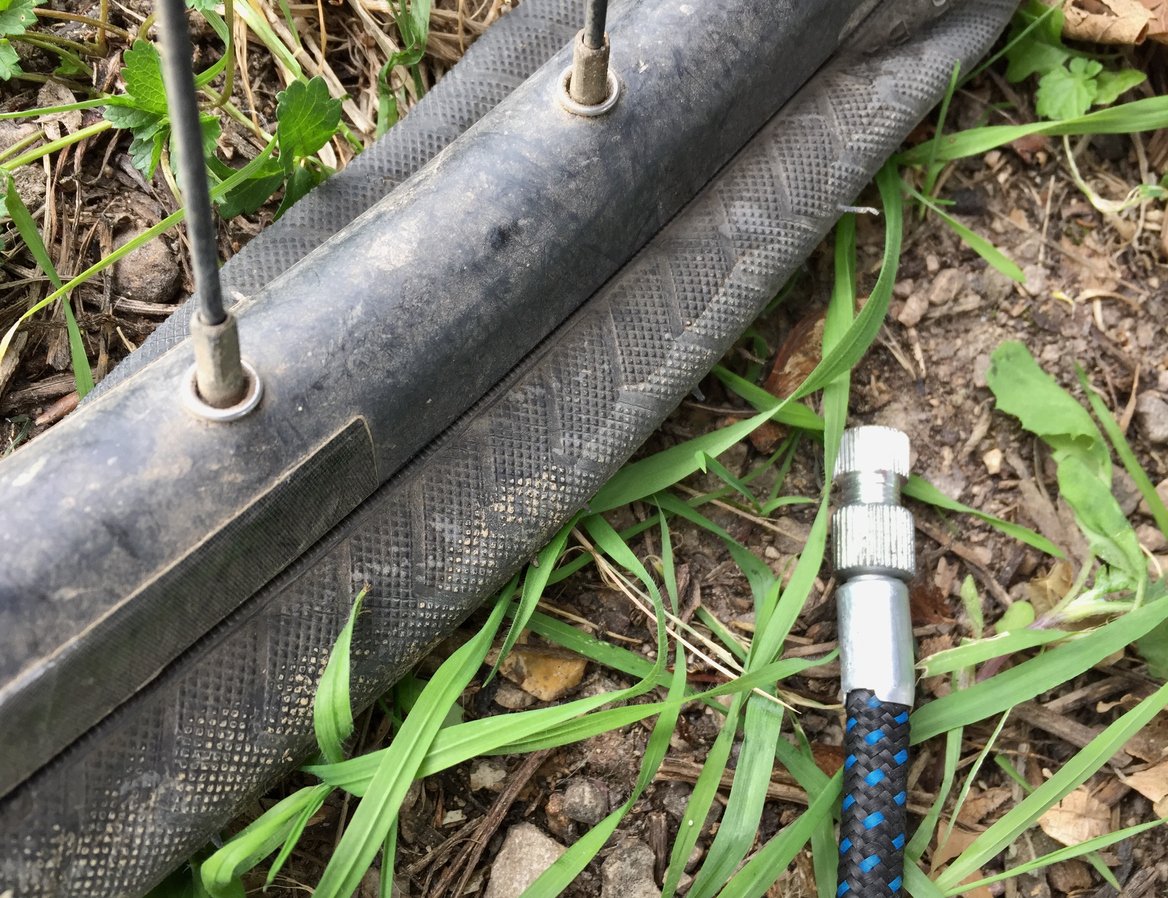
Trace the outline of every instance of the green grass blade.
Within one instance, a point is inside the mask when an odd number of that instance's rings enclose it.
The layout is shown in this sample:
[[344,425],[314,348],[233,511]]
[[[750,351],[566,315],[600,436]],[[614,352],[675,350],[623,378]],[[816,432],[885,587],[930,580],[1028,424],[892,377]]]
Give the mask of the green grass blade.
[[347,898],[354,892],[385,840],[403,799],[449,710],[485,659],[509,604],[509,594],[505,594],[495,604],[487,624],[445,661],[426,686],[420,699],[406,719],[382,760],[325,870],[314,894],[318,898]]
[[1113,653],[1121,650],[1168,618],[1168,601],[1157,601],[1143,606],[1067,644],[1055,648],[984,681],[929,703],[913,713],[911,741],[915,744],[958,726],[970,724],[992,716],[1066,682],[1094,666]]
[[903,165],[921,165],[931,157],[937,162],[945,162],[985,153],[1031,135],[1040,134],[1048,136],[1114,134],[1123,134],[1157,130],[1168,127],[1168,97],[1159,96],[1134,101],[1091,112],[1075,118],[1030,124],[989,126],[962,131],[945,137],[936,148],[926,145],[917,146],[893,159]]
[[329,762],[338,763],[344,759],[344,743],[352,733],[354,725],[350,697],[350,651],[353,628],[367,591],[363,588],[356,596],[347,622],[339,634],[320,679],[314,699],[313,707],[314,729],[317,741],[323,755]]
[[523,893],[522,898],[550,898],[561,893],[596,856],[622,820],[634,806],[655,776],[667,752],[679,716],[686,687],[686,662],[683,647],[679,643],[675,647],[674,668],[666,701],[647,742],[638,778],[628,799],[575,843]]
[[[712,372],[723,384],[759,411],[767,411],[775,406],[776,397],[768,391],[720,365],[714,368]],[[793,403],[785,406],[771,417],[774,421],[804,430],[815,432],[823,430],[822,418],[811,409],[800,403]]]
[[944,898],[944,894],[928,877],[920,868],[915,861],[906,861],[904,871],[904,885],[907,892],[915,898]]
[[[131,253],[148,241],[164,233],[184,219],[186,210],[181,209],[173,213],[101,259],[25,311],[0,339],[0,361],[4,358],[20,325],[38,312],[91,278]],[[272,139],[256,157],[230,177],[211,187],[211,199],[217,200],[248,180],[260,173],[276,147]]]
[[299,841],[312,816],[319,811],[327,797],[327,793],[322,790],[313,795],[313,800],[305,804],[297,818],[293,822],[286,836],[279,852],[269,868],[265,880],[265,889],[271,886]]
[[1168,510],[1135,455],[1125,436],[1104,402],[1091,386],[1081,368],[1076,366],[1077,375],[1090,404],[1095,417],[1124,468],[1133,479],[1141,495],[1147,503],[1157,526],[1163,535],[1168,536]]
[[1084,782],[1105,764],[1137,732],[1152,720],[1168,703],[1168,683],[1110,725],[1074,756],[1066,762],[1045,782],[981,834],[967,848],[935,881],[942,890],[951,890],[1007,846],[1023,832],[1035,823],[1044,812]]
[[1162,818],[1135,825],[1084,841],[1076,845],[1065,847],[989,877],[960,885],[944,893],[946,897],[961,895],[970,891],[1037,870],[1105,848],[1168,822],[1168,818]]
[[382,848],[382,859],[379,879],[378,898],[392,898],[393,892],[394,871],[396,863],[396,849],[398,830],[398,823],[395,819],[389,830]]
[[744,718],[743,739],[730,793],[717,834],[710,846],[706,857],[687,895],[697,898],[711,898],[738,866],[752,846],[757,835],[775,759],[774,746],[778,739],[783,716],[781,706],[752,694],[747,700]]
[[721,784],[721,775],[725,769],[735,738],[738,722],[742,712],[743,699],[740,693],[732,701],[721,729],[709,751],[686,806],[678,833],[673,845],[662,893],[663,898],[673,898],[687,862],[704,828],[708,813]]
[[501,647],[497,658],[485,682],[490,682],[496,676],[499,666],[512,649],[515,643],[527,624],[543,594],[556,563],[563,551],[576,519],[572,518],[552,539],[551,542],[540,551],[535,564],[529,565],[524,577],[524,583],[519,604],[513,614],[512,622]]
[[[15,182],[11,175],[6,175],[7,181],[5,203],[8,213],[35,261],[58,291],[63,290],[63,284],[44,243],[39,229],[15,187]],[[80,398],[84,399],[94,386],[93,374],[87,355],[82,334],[76,320],[68,295],[64,294],[62,298],[62,309],[64,314],[76,389]]]
[[1010,522],[978,510],[948,497],[931,483],[918,475],[912,473],[902,492],[905,496],[949,511],[972,515],[994,527],[1006,535],[1056,558],[1065,557],[1062,551],[1050,541],[1029,528]]
[[[925,852],[935,831],[946,801],[951,793],[960,759],[963,735],[963,727],[957,726],[946,733],[945,752],[942,771],[942,782],[928,811],[918,826],[905,850],[906,868],[909,864],[918,862]],[[914,721],[910,726],[916,726]]]
[[333,789],[327,785],[317,785],[301,789],[281,801],[258,818],[203,862],[200,869],[200,875],[204,888],[215,898],[236,898],[244,893],[238,879],[239,874],[254,867],[257,862],[268,855],[284,842],[301,817],[304,808],[319,804]]
[[949,649],[943,650],[921,660],[918,665],[925,677],[937,676],[968,668],[997,657],[1010,654],[1066,638],[1072,634],[1059,630],[1042,630],[1025,628],[974,641]]
[[727,884],[720,894],[720,898],[762,898],[807,842],[819,821],[826,815],[830,816],[831,808],[838,802],[843,775],[837,774],[810,804],[807,811],[777,834],[753,856]]
[[972,249],[992,267],[1004,275],[1019,283],[1025,283],[1025,276],[1020,267],[991,243],[942,210],[939,206],[927,196],[906,185],[906,188],[914,198],[944,222]]

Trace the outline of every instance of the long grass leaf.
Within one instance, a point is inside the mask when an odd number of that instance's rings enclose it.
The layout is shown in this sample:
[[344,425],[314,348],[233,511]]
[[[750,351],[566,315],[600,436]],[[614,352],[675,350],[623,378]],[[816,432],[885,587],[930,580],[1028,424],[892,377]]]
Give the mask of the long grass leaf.
[[1124,648],[1168,618],[1168,601],[1156,601],[1148,604],[1065,645],[1059,646],[984,681],[926,704],[914,712],[911,738],[915,744],[959,726],[977,722],[1032,698],[1079,675],[1115,652]]
[[839,799],[842,775],[838,773],[823,791],[812,801],[807,810],[793,822],[781,830],[759,850],[727,884],[720,894],[720,898],[762,898],[807,842],[818,822],[826,815],[830,815],[831,809]]
[[1110,725],[1070,759],[1062,764],[1052,776],[976,838],[966,849],[935,881],[942,890],[951,890],[1007,846],[1038,819],[1043,813],[1084,782],[1107,762],[1124,743],[1149,722],[1168,704],[1168,683]]
[[1006,535],[1056,558],[1065,557],[1063,552],[1049,540],[1030,529],[983,512],[950,498],[931,483],[918,475],[912,473],[903,489],[903,495],[948,511],[972,515],[994,527]]
[[781,707],[756,695],[748,697],[744,718],[743,739],[729,797],[716,835],[708,850],[706,858],[687,894],[697,898],[711,898],[738,866],[752,846],[757,834],[775,759],[774,745],[778,739],[783,716]]
[[215,898],[236,898],[243,893],[238,880],[239,874],[254,867],[257,862],[268,855],[284,842],[300,818],[305,807],[318,806],[333,789],[327,785],[317,785],[303,788],[282,800],[254,821],[203,862],[200,868],[200,875],[204,888]]
[[1168,127],[1168,97],[1159,96],[1134,101],[1091,112],[1081,116],[1057,121],[1045,121],[1032,124],[989,126],[958,132],[945,137],[936,148],[926,145],[921,145],[895,157],[894,161],[904,165],[917,165],[925,163],[931,157],[937,162],[945,162],[985,153],[1031,135],[1040,134],[1049,136],[1115,134],[1123,134],[1157,130]]
[[525,576],[520,601],[513,614],[512,622],[501,647],[497,658],[487,678],[488,683],[496,676],[499,666],[511,650],[528,622],[542,596],[557,561],[562,553],[575,522],[573,517],[538,554],[536,563],[528,566]]
[[[58,291],[63,289],[63,284],[45,245],[38,227],[15,187],[15,182],[11,175],[6,175],[7,183],[5,201],[7,211],[34,260]],[[75,384],[79,397],[83,399],[94,387],[93,373],[86,352],[83,338],[67,294],[62,297],[62,308],[64,315]]]
[[402,801],[448,711],[483,662],[506,612],[510,596],[509,592],[497,601],[486,625],[446,660],[427,684],[420,699],[406,719],[383,758],[326,868],[314,894],[318,898],[348,898],[355,890],[384,842]]
[[356,596],[348,619],[332,648],[328,661],[319,681],[313,703],[313,715],[315,736],[322,753],[329,762],[338,763],[344,759],[344,743],[352,733],[354,724],[350,696],[350,651],[353,628],[366,592],[363,588]]
[[1037,870],[1047,868],[1057,863],[1103,849],[1168,822],[1168,818],[1161,818],[1121,829],[1114,832],[1095,837],[1078,844],[1062,848],[992,876],[959,885],[944,893],[946,897],[962,895],[979,888],[983,888],[997,882],[1013,878]]
[[1066,638],[1073,634],[1059,630],[1044,630],[1024,628],[967,643],[950,649],[943,650],[921,660],[918,665],[925,677],[937,676],[968,668],[992,659]]

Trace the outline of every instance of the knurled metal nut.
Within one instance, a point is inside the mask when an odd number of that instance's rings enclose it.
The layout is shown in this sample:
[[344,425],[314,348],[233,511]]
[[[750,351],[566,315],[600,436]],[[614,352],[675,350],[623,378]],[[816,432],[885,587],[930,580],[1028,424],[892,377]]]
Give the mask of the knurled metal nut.
[[886,504],[858,504],[840,507],[833,516],[833,561],[837,577],[847,578],[863,574],[875,574],[911,580],[915,573],[915,541],[912,515],[905,507]]
[[880,472],[891,472],[907,479],[910,469],[910,442],[907,434],[895,428],[873,425],[849,428],[844,432],[835,466],[835,478],[851,473]]

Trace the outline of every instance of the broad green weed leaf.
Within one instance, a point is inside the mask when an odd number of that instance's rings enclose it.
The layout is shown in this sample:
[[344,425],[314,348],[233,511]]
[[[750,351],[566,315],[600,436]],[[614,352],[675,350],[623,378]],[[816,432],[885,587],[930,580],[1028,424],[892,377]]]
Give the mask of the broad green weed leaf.
[[1036,95],[1036,112],[1040,117],[1056,120],[1073,118],[1085,114],[1096,99],[1098,88],[1095,76],[1102,72],[1102,64],[1096,61],[1082,58],[1072,58],[1067,65],[1061,65],[1048,72],[1041,77]]
[[0,39],[0,80],[7,81],[21,73],[20,60],[16,50],[7,39]]
[[1058,480],[1061,497],[1074,509],[1076,520],[1087,539],[1092,551],[1104,561],[1135,579],[1145,577],[1146,565],[1135,532],[1112,493],[1110,470],[1104,472],[1085,463],[1081,455],[1070,454],[1058,459]]
[[295,203],[321,182],[324,178],[324,174],[317,169],[301,164],[292,166],[286,185],[284,196],[274,217],[279,218]]
[[125,64],[122,73],[127,93],[137,107],[164,117],[168,111],[159,52],[152,43],[142,40],[136,40],[131,48],[124,53],[123,58]]
[[27,29],[36,23],[35,8],[43,4],[46,0],[0,0],[0,35],[7,36],[14,36],[23,34]]
[[341,117],[341,101],[330,96],[327,85],[322,77],[317,76],[306,82],[295,81],[277,95],[277,134],[283,163],[286,169],[290,169],[294,161],[316,154],[333,136],[339,128]]
[[1010,83],[1018,83],[1033,74],[1043,74],[1063,65],[1064,61],[1070,58],[1070,52],[1063,44],[1061,38],[1065,15],[1059,6],[1049,6],[1036,0],[1029,0],[1018,12],[1011,29],[1010,44],[1006,52],[1008,63],[1006,78]]
[[986,376],[988,385],[995,396],[997,408],[1019,419],[1023,427],[1041,437],[1061,454],[1077,453],[1087,457],[1098,470],[1110,471],[1110,461],[1102,435],[1085,409],[1047,374],[1040,368],[1024,345],[1016,341],[1006,341],[991,354],[991,364]]
[[996,624],[996,628],[1000,633],[1007,634],[1013,631],[1023,630],[1033,624],[1036,618],[1036,613],[1033,605],[1026,601],[1017,601],[1008,607]]
[[1117,71],[1103,70],[1096,76],[1096,92],[1094,104],[1100,106],[1108,106],[1115,102],[1122,94],[1147,80],[1146,73],[1132,69],[1126,69]]

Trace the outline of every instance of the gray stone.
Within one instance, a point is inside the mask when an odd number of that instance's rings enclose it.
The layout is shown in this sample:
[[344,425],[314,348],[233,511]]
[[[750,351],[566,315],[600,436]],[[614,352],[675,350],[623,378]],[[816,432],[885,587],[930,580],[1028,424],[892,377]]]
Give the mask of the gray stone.
[[940,271],[933,279],[929,290],[928,301],[934,305],[942,305],[952,302],[966,285],[966,274],[959,269],[950,268]]
[[472,791],[479,791],[485,789],[493,791],[500,791],[507,775],[507,770],[502,762],[493,758],[481,758],[472,762],[469,777],[469,783]]
[[[154,238],[115,263],[113,268],[114,288],[119,295],[142,302],[155,303],[168,303],[174,300],[179,284],[179,267],[173,252],[162,238]],[[115,246],[119,248],[138,236],[138,232],[130,231],[115,240]]]
[[661,892],[654,881],[653,874],[655,859],[653,852],[646,844],[635,838],[627,838],[618,844],[602,865],[602,885],[601,898],[659,898]]
[[564,791],[563,813],[574,821],[594,826],[610,811],[607,791],[591,779],[577,778],[570,781]]
[[1149,441],[1155,445],[1163,445],[1168,444],[1168,403],[1160,393],[1152,391],[1146,391],[1139,396],[1136,407],[1136,417],[1142,431]]
[[514,898],[524,891],[567,850],[532,824],[520,823],[509,828],[502,846],[491,867],[490,878],[483,898]]

